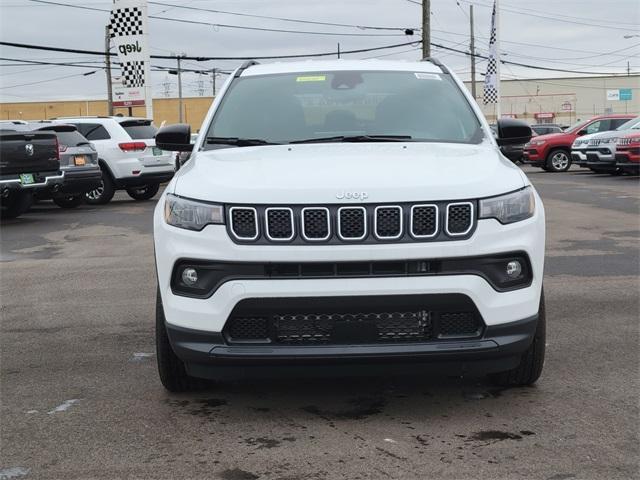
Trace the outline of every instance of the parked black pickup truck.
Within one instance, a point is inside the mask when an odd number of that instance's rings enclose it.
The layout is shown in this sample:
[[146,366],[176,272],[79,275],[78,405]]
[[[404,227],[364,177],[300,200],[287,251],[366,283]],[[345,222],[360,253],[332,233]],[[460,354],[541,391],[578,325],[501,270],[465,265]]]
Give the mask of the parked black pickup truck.
[[14,218],[29,210],[35,191],[42,189],[55,192],[61,188],[64,176],[60,169],[58,142],[56,136],[53,132],[30,132],[5,130],[4,126],[0,131],[0,208],[2,218]]

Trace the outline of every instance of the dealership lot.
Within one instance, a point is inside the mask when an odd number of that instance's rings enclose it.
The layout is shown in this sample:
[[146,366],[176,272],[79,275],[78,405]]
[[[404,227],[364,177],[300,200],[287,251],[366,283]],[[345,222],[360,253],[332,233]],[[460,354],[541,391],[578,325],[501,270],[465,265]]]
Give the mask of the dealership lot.
[[545,285],[548,321],[547,363],[542,377],[535,387],[500,391],[481,379],[421,378],[381,378],[237,381],[223,384],[195,394],[172,395],[163,390],[157,378],[153,339],[155,290],[151,214],[155,202],[135,202],[120,191],[109,205],[63,210],[46,201],[33,207],[31,212],[1,226],[2,295],[1,368],[2,412],[0,478],[219,478],[223,480],[337,478],[537,478],[549,479],[632,478],[638,471],[638,301],[640,192],[637,177],[598,175],[575,169],[563,174],[549,174],[533,168],[525,168],[546,203],[548,237]]

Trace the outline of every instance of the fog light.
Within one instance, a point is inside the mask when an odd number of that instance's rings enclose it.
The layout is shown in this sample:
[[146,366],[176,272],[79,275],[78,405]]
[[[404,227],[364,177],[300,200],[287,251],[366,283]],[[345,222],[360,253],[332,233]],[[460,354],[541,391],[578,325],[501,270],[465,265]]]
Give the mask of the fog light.
[[516,260],[515,260],[508,262],[508,263],[506,267],[506,272],[509,277],[514,279],[519,277],[521,275],[522,271],[522,266],[520,262]]
[[188,286],[193,286],[197,283],[198,279],[198,275],[196,270],[193,268],[188,267],[183,270],[182,273],[181,277],[184,284]]

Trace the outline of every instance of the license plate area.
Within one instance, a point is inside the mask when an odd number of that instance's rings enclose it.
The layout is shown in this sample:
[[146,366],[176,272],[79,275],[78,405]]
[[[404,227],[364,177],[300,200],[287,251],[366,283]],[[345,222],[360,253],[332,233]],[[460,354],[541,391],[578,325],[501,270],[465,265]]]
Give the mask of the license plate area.
[[27,185],[35,183],[35,179],[34,174],[30,173],[26,174],[20,174],[19,176],[20,180],[20,184]]
[[85,166],[86,164],[86,157],[83,155],[78,155],[74,156],[74,165],[77,166]]
[[154,156],[159,156],[163,155],[163,153],[162,149],[159,148],[154,146],[153,148],[152,146],[152,152]]

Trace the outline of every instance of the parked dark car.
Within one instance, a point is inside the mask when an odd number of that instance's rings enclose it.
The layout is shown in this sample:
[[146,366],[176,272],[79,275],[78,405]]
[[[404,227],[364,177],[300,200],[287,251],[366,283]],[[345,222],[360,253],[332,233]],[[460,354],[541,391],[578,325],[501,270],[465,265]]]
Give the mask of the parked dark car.
[[18,131],[11,125],[4,122],[0,126],[0,207],[2,219],[15,218],[28,210],[32,202],[34,193],[43,190],[54,194],[60,190],[65,175],[60,169],[58,142],[55,134],[51,132]]

